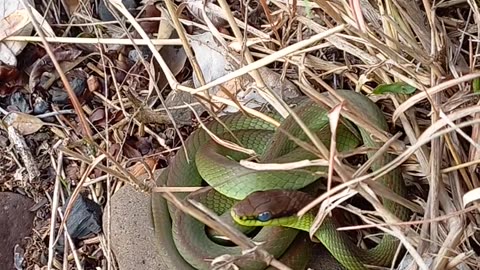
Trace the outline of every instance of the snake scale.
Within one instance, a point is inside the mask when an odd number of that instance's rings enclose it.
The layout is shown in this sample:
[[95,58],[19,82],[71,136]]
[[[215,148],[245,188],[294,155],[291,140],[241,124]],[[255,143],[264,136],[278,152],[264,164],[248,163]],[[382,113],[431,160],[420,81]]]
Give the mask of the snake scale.
[[[299,230],[309,230],[315,213],[309,213],[300,219],[296,218],[296,211],[312,199],[307,194],[297,191],[318,180],[320,175],[326,172],[326,167],[315,166],[292,170],[258,171],[241,166],[237,161],[250,158],[245,154],[228,149],[218,144],[202,129],[198,129],[184,142],[188,155],[183,151],[179,151],[170,165],[157,180],[157,186],[196,187],[206,182],[212,189],[187,195],[179,195],[180,199],[190,198],[199,201],[220,215],[226,215],[246,226],[259,226],[263,228],[252,238],[255,242],[262,243],[262,248],[281,260],[293,269],[304,269],[308,259],[304,256],[309,253],[300,250],[294,243],[302,245],[296,238]],[[152,215],[159,252],[170,269],[210,269],[212,259],[227,254],[234,256],[242,255],[240,247],[220,245],[210,239],[205,231],[205,226],[195,219],[177,210],[158,194],[153,194],[152,199]],[[318,158],[316,155],[306,150],[290,139],[294,137],[311,144],[307,136],[292,117],[284,118],[279,128],[259,119],[239,113],[222,117],[222,124],[215,120],[207,124],[207,128],[221,138],[234,142],[246,148],[254,150],[260,163],[281,163]],[[385,235],[377,246],[369,250],[358,248],[347,235],[336,230],[337,224],[335,218],[327,218],[315,235],[329,251],[346,269],[353,270],[367,269],[367,265],[390,266],[398,249],[399,241],[392,236]],[[311,131],[315,132],[322,141],[328,145],[331,136],[328,120],[328,110],[310,100],[306,100],[293,109]],[[379,128],[386,131],[388,127],[383,114],[373,102],[362,94],[346,90],[336,90],[336,93],[349,103],[350,107],[361,113]],[[346,124],[338,127],[336,136],[337,148],[339,152],[350,150],[362,143],[367,147],[378,148],[379,144],[362,128]],[[400,171],[396,169],[384,176],[381,182],[400,196],[405,196],[405,185]],[[248,257],[234,262],[241,269],[264,269],[268,267],[264,262]],[[384,206],[403,221],[410,215],[407,209],[391,201],[383,199]],[[392,160],[392,156],[386,153],[373,162],[371,169],[375,170]]]

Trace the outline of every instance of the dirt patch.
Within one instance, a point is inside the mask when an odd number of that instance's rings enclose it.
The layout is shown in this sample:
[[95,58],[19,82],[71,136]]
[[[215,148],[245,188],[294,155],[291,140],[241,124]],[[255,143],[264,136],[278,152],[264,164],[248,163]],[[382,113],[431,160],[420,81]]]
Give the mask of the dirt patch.
[[25,237],[29,236],[32,232],[34,213],[28,210],[34,203],[32,200],[26,197],[15,193],[7,192],[0,192],[0,261],[3,265],[3,269],[8,270],[15,269],[13,260],[14,248],[17,243],[21,245]]

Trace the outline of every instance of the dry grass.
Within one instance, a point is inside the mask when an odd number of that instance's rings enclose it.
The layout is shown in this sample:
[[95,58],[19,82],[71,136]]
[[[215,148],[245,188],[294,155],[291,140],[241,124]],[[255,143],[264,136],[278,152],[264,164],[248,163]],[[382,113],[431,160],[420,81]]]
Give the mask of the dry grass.
[[[322,159],[335,163],[335,172],[345,183],[335,187],[315,201],[316,205],[328,198],[343,199],[358,193],[375,206],[378,219],[367,222],[398,237],[413,258],[408,269],[456,269],[456,263],[463,263],[473,269],[479,269],[480,261],[472,251],[472,238],[477,232],[480,220],[475,206],[464,206],[463,195],[469,191],[480,188],[477,166],[480,154],[478,118],[480,114],[477,95],[473,94],[472,80],[480,76],[477,70],[479,11],[476,1],[411,1],[401,0],[371,1],[371,5],[366,4],[367,0],[301,1],[272,0],[267,7],[265,0],[259,0],[259,8],[265,19],[259,25],[247,27],[248,22],[234,17],[226,0],[217,0],[233,36],[220,32],[209,23],[205,23],[202,28],[213,33],[218,41],[225,44],[233,42],[252,45],[241,48],[243,53],[237,60],[242,64],[240,68],[225,76],[209,82],[205,81],[190,47],[185,27],[200,24],[180,17],[172,0],[164,0],[165,6],[180,38],[173,40],[151,40],[119,1],[110,0],[114,6],[140,35],[141,39],[134,40],[129,36],[122,39],[81,40],[84,42],[101,46],[108,43],[124,44],[130,42],[148,45],[173,91],[183,91],[196,95],[199,101],[212,101],[242,107],[239,103],[205,92],[209,89],[245,74],[251,75],[263,97],[282,115],[292,114],[291,109],[266,86],[258,71],[261,66],[268,66],[292,81],[308,96],[319,99],[318,90],[334,92],[334,88],[350,88],[370,95],[375,85],[404,82],[418,89],[413,95],[391,94],[372,96],[381,106],[394,132],[401,135],[392,136],[376,129],[361,113],[342,113],[346,117],[371,132],[373,136],[387,145],[382,151],[392,151],[399,154],[395,161],[380,170],[366,174],[363,167],[357,172],[331,156],[330,150],[306,130]],[[96,167],[118,180],[135,184],[148,193],[151,187],[139,181],[124,166],[128,160],[114,158],[109,154],[108,137],[102,142],[86,119],[84,109],[74,100],[75,108],[89,143],[101,151],[96,157],[82,157],[76,152],[59,147],[56,155],[58,176],[62,174],[61,158],[63,154],[81,162],[84,167],[83,177],[77,188],[77,193],[88,178],[88,172]],[[401,222],[384,209],[375,196],[383,191],[372,182],[396,167],[402,167],[417,196],[411,196],[410,208],[417,213],[410,222]],[[182,44],[186,50],[189,63],[203,86],[192,88],[181,85],[154,46]],[[135,118],[134,108],[120,100],[125,97],[119,84],[109,88],[117,92],[116,101],[104,97],[106,107],[124,112],[131,124],[133,130],[155,133]],[[92,26],[95,22],[86,6],[81,5],[72,15],[71,26],[83,24],[81,28],[102,38],[105,30],[122,33],[125,29],[106,25],[101,29]],[[96,181],[89,180],[92,184],[86,185],[94,197],[102,190],[107,196],[107,201],[119,184],[108,181]],[[167,198],[209,224],[216,220],[206,218],[207,214],[191,206],[185,207],[177,201],[168,188],[162,188]],[[74,39],[40,38],[46,49],[56,42],[81,42]],[[56,220],[58,194],[54,193],[52,204],[52,220]],[[244,247],[253,247],[249,240],[237,236],[232,239]],[[156,136],[166,153],[174,150],[166,144],[163,138]],[[102,72],[106,74],[113,74],[115,68],[109,63]],[[149,77],[145,80],[157,78],[149,70],[150,64],[144,62]],[[108,244],[103,244],[104,254],[110,254]],[[271,261],[280,269],[289,269],[277,262]],[[153,90],[161,95],[161,90],[154,83]],[[181,133],[172,118],[173,129]],[[51,251],[49,264],[54,263]],[[13,41],[27,38],[11,37]],[[51,233],[50,250],[54,240]],[[54,189],[58,191],[60,178]]]

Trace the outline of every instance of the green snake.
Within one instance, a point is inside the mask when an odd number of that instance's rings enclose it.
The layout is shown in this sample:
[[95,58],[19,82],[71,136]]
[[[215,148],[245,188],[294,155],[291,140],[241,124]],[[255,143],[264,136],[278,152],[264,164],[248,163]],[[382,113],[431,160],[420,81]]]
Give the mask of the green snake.
[[[200,202],[220,215],[229,217],[246,226],[262,226],[261,230],[253,238],[254,242],[261,243],[263,248],[293,269],[304,269],[307,261],[306,252],[299,252],[297,236],[299,230],[309,231],[316,212],[312,211],[299,219],[295,213],[313,199],[309,195],[298,190],[306,187],[325,175],[326,167],[317,166],[288,170],[254,170],[240,165],[238,161],[251,157],[226,148],[215,142],[204,129],[200,128],[189,136],[184,145],[187,151],[179,151],[169,166],[156,181],[158,186],[194,187],[201,186],[204,180],[212,188],[186,195],[179,195],[180,199],[190,198]],[[233,260],[238,269],[264,269],[268,267],[264,262],[253,257],[239,256],[243,253],[239,247],[222,245],[212,241],[205,231],[205,225],[176,209],[158,194],[153,194],[152,199],[152,216],[160,255],[166,266],[172,269],[210,269],[212,260],[226,254],[239,260]],[[206,128],[221,138],[255,151],[260,163],[282,163],[319,158],[316,154],[306,150],[289,138],[296,138],[311,145],[310,141],[293,117],[286,117],[278,128],[267,122],[238,112],[207,124]],[[315,235],[336,259],[341,264],[347,269],[354,270],[367,269],[367,265],[390,266],[398,249],[399,241],[392,236],[386,234],[375,248],[367,250],[357,247],[346,234],[336,230],[337,220],[329,217],[323,223]],[[327,109],[310,100],[304,100],[294,110],[307,127],[328,145],[331,135]],[[367,131],[343,119],[336,132],[337,151],[341,152],[353,149],[362,142],[366,147],[379,148],[379,143],[374,140]],[[388,127],[383,114],[373,102],[362,94],[346,90],[337,90],[336,93],[349,103],[350,107],[359,112],[379,128],[386,131]],[[405,196],[405,185],[400,171],[394,169],[380,181],[400,196]],[[405,207],[383,198],[384,206],[402,220],[408,220],[409,212]],[[373,162],[372,171],[394,159],[390,154],[384,154]]]

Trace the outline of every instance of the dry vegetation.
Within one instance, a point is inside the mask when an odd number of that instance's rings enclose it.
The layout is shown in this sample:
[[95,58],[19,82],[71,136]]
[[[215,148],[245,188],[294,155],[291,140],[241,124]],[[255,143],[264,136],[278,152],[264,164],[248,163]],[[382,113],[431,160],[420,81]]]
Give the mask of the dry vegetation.
[[[416,265],[421,269],[456,269],[458,263],[463,263],[473,269],[479,269],[480,262],[476,253],[480,220],[474,200],[480,196],[477,164],[480,160],[479,127],[480,106],[474,82],[480,75],[477,64],[480,13],[476,1],[458,0],[432,1],[390,0],[383,1],[353,0],[309,1],[263,0],[242,2],[221,0],[215,1],[224,19],[220,23],[199,21],[180,1],[166,0],[157,4],[178,32],[178,38],[170,40],[170,44],[183,45],[188,61],[175,69],[158,52],[158,45],[169,46],[163,36],[157,40],[145,32],[145,24],[141,25],[118,3],[111,5],[126,19],[120,24],[103,24],[96,19],[92,5],[83,3],[71,10],[68,25],[61,25],[53,11],[64,9],[57,4],[70,1],[38,2],[37,9],[45,11],[50,24],[65,36],[72,36],[71,28],[95,38],[115,36],[114,43],[144,40],[153,56],[152,62],[140,61],[118,76],[122,68],[121,56],[105,54],[106,39],[101,45],[93,39],[81,46],[95,46],[97,54],[87,56],[82,64],[89,73],[104,82],[105,89],[93,92],[96,102],[79,102],[72,90],[66,87],[78,118],[56,118],[68,140],[52,140],[53,151],[49,152],[52,167],[59,174],[47,189],[52,196],[49,206],[54,214],[60,202],[60,190],[66,187],[76,193],[86,190],[95,200],[104,203],[124,181],[128,182],[147,192],[153,191],[150,185],[136,179],[147,168],[164,166],[192,129],[178,123],[162,110],[165,95],[155,93],[177,91],[194,94],[197,102],[215,101],[217,105],[243,106],[232,101],[232,95],[206,94],[206,90],[248,73],[260,92],[278,112],[285,113],[280,100],[270,92],[257,69],[265,65],[292,82],[307,96],[317,98],[316,93],[337,88],[351,89],[362,92],[378,102],[391,126],[391,134],[373,133],[400,156],[383,170],[368,174],[353,174],[341,165],[334,167],[338,175],[351,175],[351,181],[361,183],[353,188],[375,205],[373,194],[382,191],[367,182],[394,167],[401,166],[409,185],[411,206],[415,214],[409,222],[390,227],[389,232],[400,238],[413,259],[411,266]],[[229,56],[238,61],[236,71],[206,83],[197,60],[202,55],[193,55],[188,34],[210,31],[217,41],[241,49]],[[52,252],[47,250],[47,235],[52,232],[44,221],[30,253],[31,265],[42,265],[40,258],[46,255],[52,263]],[[89,264],[106,267],[106,240],[102,236],[86,242],[80,253],[102,258]],[[417,89],[413,94],[370,95],[377,85],[403,82]],[[60,44],[75,43],[80,47],[78,38],[45,38],[29,39],[46,49],[47,54],[56,55],[52,50]],[[108,114],[108,119],[100,129],[91,118],[94,106],[101,106]],[[194,74],[198,77],[200,87],[194,88],[181,84]],[[139,156],[127,152],[146,144],[153,148]],[[349,117],[368,127],[368,122],[359,112]],[[201,218],[207,214],[189,205],[185,210]],[[380,210],[379,214],[388,224],[400,222]],[[77,176],[62,188],[60,176],[73,175]],[[159,72],[164,75],[165,87],[149,83],[158,79]],[[348,185],[339,185],[328,194],[345,190]],[[145,119],[149,112],[156,112],[157,120]],[[143,102],[149,94],[161,98]],[[135,143],[127,142],[133,135],[138,139]],[[165,193],[166,197],[172,201],[172,193]],[[119,148],[112,151],[112,142]],[[37,193],[37,199],[46,195]],[[63,83],[69,80],[60,76]],[[243,242],[244,247],[252,244]],[[326,196],[315,202],[320,203]]]

